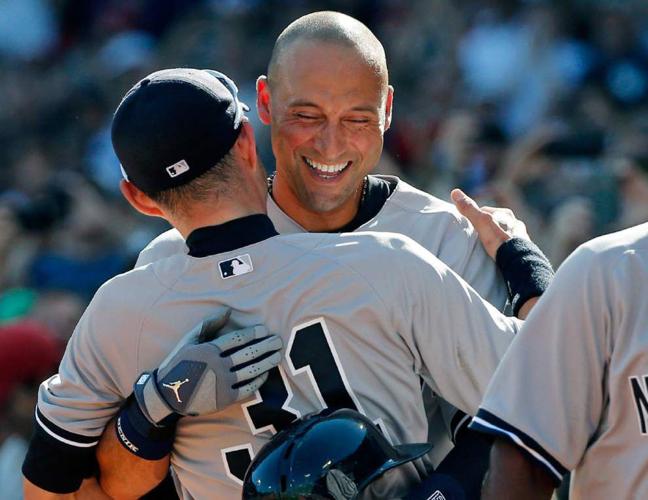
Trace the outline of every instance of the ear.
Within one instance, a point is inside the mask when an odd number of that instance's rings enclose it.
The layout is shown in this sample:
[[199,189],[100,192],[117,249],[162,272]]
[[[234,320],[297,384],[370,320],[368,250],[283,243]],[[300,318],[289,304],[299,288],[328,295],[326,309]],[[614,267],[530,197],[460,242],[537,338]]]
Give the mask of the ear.
[[391,124],[392,116],[392,110],[394,90],[393,86],[388,85],[388,91],[385,104],[385,131],[389,129]]
[[256,80],[257,100],[257,111],[261,122],[265,125],[270,125],[271,121],[271,115],[270,94],[267,76],[262,75]]
[[235,148],[237,157],[242,159],[247,165],[256,166],[258,162],[255,138],[253,128],[249,122],[246,119],[241,125],[241,131],[238,138],[233,147]]
[[136,210],[145,215],[156,217],[166,218],[164,213],[154,201],[147,195],[136,187],[131,182],[124,180],[120,180],[120,189],[123,195],[129,203]]

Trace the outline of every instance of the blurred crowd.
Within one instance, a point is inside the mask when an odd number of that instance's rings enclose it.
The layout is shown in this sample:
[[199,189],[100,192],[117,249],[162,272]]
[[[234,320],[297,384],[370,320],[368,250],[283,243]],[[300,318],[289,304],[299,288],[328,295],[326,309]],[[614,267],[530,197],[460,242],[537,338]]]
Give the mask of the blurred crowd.
[[[0,233],[0,484],[9,489],[28,435],[37,382],[54,371],[64,345],[87,302],[102,282],[131,267],[139,250],[166,225],[136,215],[120,197],[119,166],[110,146],[110,118],[122,95],[139,78],[158,68],[184,66],[221,69],[239,83],[242,99],[253,106],[255,77],[264,73],[275,38],[288,23],[306,12],[327,9],[343,11],[365,22],[385,45],[392,84],[395,88],[394,116],[378,171],[395,174],[446,200],[452,187],[459,186],[483,204],[509,207],[526,223],[529,233],[557,266],[581,241],[648,220],[648,3],[640,0],[463,0],[310,0],[0,0]],[[250,112],[266,167],[273,170],[268,130]]]

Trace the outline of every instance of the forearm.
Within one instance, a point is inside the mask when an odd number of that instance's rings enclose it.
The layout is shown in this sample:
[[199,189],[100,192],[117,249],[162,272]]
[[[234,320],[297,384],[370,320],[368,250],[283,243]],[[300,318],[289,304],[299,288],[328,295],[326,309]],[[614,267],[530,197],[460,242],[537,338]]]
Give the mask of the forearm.
[[548,473],[530,460],[514,445],[502,439],[497,439],[491,450],[490,467],[482,488],[482,500],[549,500],[554,489],[554,483]]
[[77,492],[63,494],[46,491],[35,485],[25,478],[23,478],[23,491],[25,500],[75,500],[79,499],[88,500],[105,500],[110,498],[101,488],[95,478],[89,478],[84,480],[80,488]]
[[107,426],[102,436],[97,449],[97,458],[100,469],[100,484],[102,489],[112,497],[117,499],[138,498],[158,485],[167,475],[169,468],[169,455],[157,460],[147,460],[139,457],[128,451],[118,440],[114,418]]
[[541,297],[532,297],[531,299],[527,300],[524,304],[519,310],[517,317],[523,320],[527,318],[533,308],[540,298]]

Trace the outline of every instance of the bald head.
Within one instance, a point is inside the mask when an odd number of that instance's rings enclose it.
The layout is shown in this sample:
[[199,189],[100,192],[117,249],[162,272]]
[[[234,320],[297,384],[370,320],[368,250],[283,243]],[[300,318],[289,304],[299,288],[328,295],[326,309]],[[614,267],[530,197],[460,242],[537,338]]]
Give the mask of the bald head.
[[286,54],[296,47],[308,42],[334,44],[349,48],[355,52],[358,57],[370,67],[383,82],[386,88],[388,80],[388,75],[384,50],[382,45],[369,28],[355,18],[341,13],[329,11],[321,11],[302,16],[289,25],[279,36],[275,43],[268,68],[268,77],[269,83],[280,80],[283,70],[282,64],[286,58]]

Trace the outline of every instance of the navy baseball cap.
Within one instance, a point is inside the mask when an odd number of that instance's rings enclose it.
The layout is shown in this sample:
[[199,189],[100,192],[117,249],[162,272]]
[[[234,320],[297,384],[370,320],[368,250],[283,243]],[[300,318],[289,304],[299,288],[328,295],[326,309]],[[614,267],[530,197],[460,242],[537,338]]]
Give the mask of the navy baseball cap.
[[250,109],[238,99],[238,90],[234,82],[225,75],[216,71],[185,68],[175,68],[154,72],[137,83],[124,97],[114,114],[111,133],[113,146],[121,165],[123,176],[146,194],[152,194],[186,184],[217,164],[230,150],[238,138],[245,111]]

